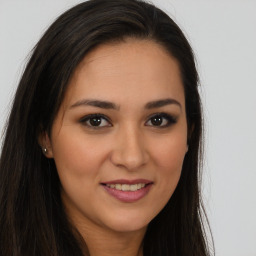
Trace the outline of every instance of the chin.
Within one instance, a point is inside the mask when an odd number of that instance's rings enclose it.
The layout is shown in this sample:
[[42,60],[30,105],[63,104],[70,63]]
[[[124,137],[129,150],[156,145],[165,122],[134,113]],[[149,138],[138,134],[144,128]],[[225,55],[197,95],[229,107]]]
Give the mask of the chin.
[[149,215],[148,217],[144,215],[145,216],[129,216],[126,214],[127,215],[119,216],[114,219],[112,219],[104,223],[107,223],[108,228],[116,232],[132,232],[140,230],[146,229],[149,223],[153,218],[152,216],[152,219]]

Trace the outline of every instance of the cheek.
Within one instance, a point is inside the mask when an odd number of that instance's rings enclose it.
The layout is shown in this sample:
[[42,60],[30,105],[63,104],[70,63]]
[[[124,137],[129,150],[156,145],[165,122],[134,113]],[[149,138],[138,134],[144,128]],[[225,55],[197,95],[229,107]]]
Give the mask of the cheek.
[[91,142],[89,138],[82,133],[81,132],[64,127],[60,132],[56,138],[53,145],[53,154],[57,169],[60,174],[66,172],[71,175],[81,176],[91,174],[91,175],[95,174],[94,171],[98,169],[98,165],[104,160],[104,148],[98,147],[95,143]]
[[90,139],[80,132],[75,129],[70,129],[64,126],[55,138],[54,142],[52,145],[54,159],[62,187],[63,191],[64,199],[68,201],[68,205],[72,202],[79,209],[83,204],[83,200],[89,201],[93,196],[94,186],[99,182],[99,173],[100,165],[104,158],[104,150],[98,147],[95,143],[91,143]]
[[187,138],[186,133],[177,133],[173,136],[164,138],[163,139],[161,143],[156,143],[153,149],[154,151],[153,155],[155,160],[162,168],[172,170],[177,170],[181,168],[183,161],[185,155],[187,151]]
[[179,137],[178,134],[175,138],[167,140],[162,144],[154,148],[154,160],[158,170],[157,175],[158,180],[161,185],[162,193],[166,194],[167,199],[170,198],[176,187],[178,183],[180,177],[184,159],[187,149],[186,136]]

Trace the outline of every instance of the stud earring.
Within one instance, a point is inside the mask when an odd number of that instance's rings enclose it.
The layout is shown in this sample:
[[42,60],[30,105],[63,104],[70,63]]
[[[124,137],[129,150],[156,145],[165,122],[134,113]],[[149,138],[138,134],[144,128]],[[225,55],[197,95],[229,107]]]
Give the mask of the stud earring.
[[42,148],[43,153],[46,154],[47,154],[47,148]]

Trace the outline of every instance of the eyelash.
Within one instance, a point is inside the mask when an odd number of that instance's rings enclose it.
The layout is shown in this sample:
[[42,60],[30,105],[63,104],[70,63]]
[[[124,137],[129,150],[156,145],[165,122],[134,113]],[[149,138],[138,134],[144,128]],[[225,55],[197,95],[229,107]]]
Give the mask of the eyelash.
[[152,123],[152,119],[155,118],[161,118],[166,120],[166,124],[164,125],[157,126],[159,125],[154,126],[152,125],[153,127],[158,128],[165,128],[169,127],[177,122],[177,118],[172,115],[166,113],[160,112],[161,113],[156,113],[150,116],[150,117],[146,123],[148,123],[151,119],[151,123]]
[[[146,123],[146,126],[151,126],[155,128],[166,128],[176,123],[177,122],[177,118],[169,114],[160,112],[162,113],[156,113],[150,116]],[[112,126],[111,122],[105,115],[101,114],[91,114],[84,117],[80,120],[80,124],[81,123],[88,127],[92,129],[99,129]],[[152,124],[153,118],[161,118],[162,120],[161,124],[159,125],[154,125]],[[99,124],[100,125],[92,125],[91,121],[94,119],[95,122],[100,121]],[[108,124],[109,125],[100,126],[102,122],[102,119],[106,121]],[[162,125],[163,119],[167,120],[166,121],[166,124]],[[150,122],[150,120],[152,125],[147,125],[148,122]],[[159,120],[154,120],[157,121],[161,121]],[[90,122],[90,124],[87,123]]]
[[[110,121],[105,115],[99,114],[91,114],[89,115],[88,115],[84,117],[80,120],[80,124],[81,123],[88,127],[92,129],[98,129],[106,127],[110,127],[112,126]],[[93,120],[94,118],[96,122],[96,119],[101,119],[101,120],[103,119],[107,121],[109,125],[101,126],[93,126],[91,123],[91,125],[86,122],[89,122]]]

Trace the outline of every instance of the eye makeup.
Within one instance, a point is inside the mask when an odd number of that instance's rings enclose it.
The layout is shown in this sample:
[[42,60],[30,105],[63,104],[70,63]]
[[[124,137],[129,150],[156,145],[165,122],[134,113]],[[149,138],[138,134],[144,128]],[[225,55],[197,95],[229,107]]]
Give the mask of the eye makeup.
[[174,116],[170,114],[163,112],[159,112],[161,113],[156,113],[150,116],[150,117],[146,123],[146,126],[152,126],[156,128],[165,128],[169,127],[177,122],[177,117]]
[[93,114],[90,114],[85,116],[81,119],[78,121],[81,123],[85,126],[92,129],[98,129],[106,127],[111,127],[112,125],[110,121],[105,115],[97,113]]
[[[151,115],[150,116],[145,123],[145,126],[147,126],[160,129],[169,127],[176,123],[177,123],[177,117],[173,115],[169,114],[165,112],[158,112],[160,113],[155,113]],[[80,123],[85,126],[91,129],[100,129],[113,126],[110,120],[106,115],[99,113],[93,113],[95,114],[90,114],[85,116],[79,120]]]

